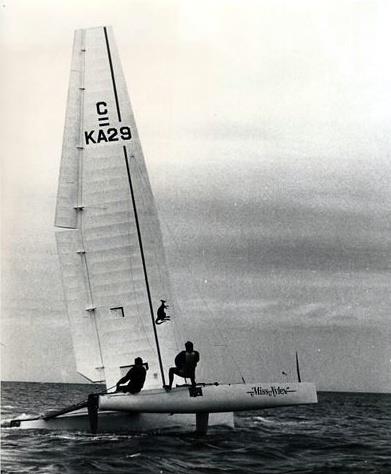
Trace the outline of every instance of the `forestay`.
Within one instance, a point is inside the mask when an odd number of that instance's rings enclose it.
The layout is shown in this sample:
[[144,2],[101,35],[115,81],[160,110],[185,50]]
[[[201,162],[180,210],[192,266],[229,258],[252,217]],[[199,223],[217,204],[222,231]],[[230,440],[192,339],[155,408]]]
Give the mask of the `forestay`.
[[[84,30],[78,30],[75,34],[58,192],[55,226],[69,229],[57,233],[57,244],[78,372],[93,382],[105,381],[108,387],[114,384],[139,355],[150,365],[145,387],[152,388],[163,385],[154,331],[157,331],[160,344],[162,365],[167,369],[183,341],[176,332],[174,312],[159,223],[130,102],[111,28],[95,28]],[[167,300],[174,318],[154,328],[152,321],[161,299]]]

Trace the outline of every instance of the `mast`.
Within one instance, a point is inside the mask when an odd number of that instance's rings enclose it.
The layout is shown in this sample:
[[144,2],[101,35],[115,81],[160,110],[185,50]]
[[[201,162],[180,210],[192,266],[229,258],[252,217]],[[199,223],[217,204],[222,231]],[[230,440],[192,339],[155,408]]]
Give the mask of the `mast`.
[[[139,246],[143,269],[144,277],[146,288],[150,313],[151,317],[158,357],[159,364],[163,385],[165,385],[165,381],[164,372],[161,354],[154,316],[152,301],[148,278],[143,247],[140,227],[135,199],[133,186],[131,177],[129,161],[128,159],[126,146],[124,144],[123,149],[127,172],[128,179],[136,225]],[[114,94],[117,113],[119,123],[121,123],[122,119],[117,90],[109,41],[106,27],[103,27],[105,40],[107,51]]]
[[301,380],[300,369],[298,356],[298,352],[296,350],[296,368],[298,381],[300,384]]
[[165,379],[163,365],[160,348],[154,316],[154,314],[150,290],[147,271],[145,260],[143,247],[141,234],[139,222],[132,181],[130,170],[130,166],[126,146],[123,146],[124,155],[127,171],[128,179],[134,213],[137,232],[138,240],[142,262],[145,282],[147,293],[150,312],[154,334],[155,342],[157,350],[159,364],[163,385],[165,385]]

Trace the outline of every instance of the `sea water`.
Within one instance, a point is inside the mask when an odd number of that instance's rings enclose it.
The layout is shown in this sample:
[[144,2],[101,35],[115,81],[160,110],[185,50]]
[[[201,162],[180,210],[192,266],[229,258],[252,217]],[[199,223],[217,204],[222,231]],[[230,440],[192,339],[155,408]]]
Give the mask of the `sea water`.
[[[211,427],[206,436],[162,430],[158,433],[125,435],[102,434],[98,435],[78,432],[22,430],[7,428],[2,429],[2,473],[94,473],[176,473],[351,473],[391,473],[391,394],[341,393],[319,393],[319,404],[245,412],[235,415],[236,429],[224,427]],[[88,394],[102,388],[92,385],[2,382],[2,420],[24,414],[37,414],[50,409],[54,409],[84,400]]]

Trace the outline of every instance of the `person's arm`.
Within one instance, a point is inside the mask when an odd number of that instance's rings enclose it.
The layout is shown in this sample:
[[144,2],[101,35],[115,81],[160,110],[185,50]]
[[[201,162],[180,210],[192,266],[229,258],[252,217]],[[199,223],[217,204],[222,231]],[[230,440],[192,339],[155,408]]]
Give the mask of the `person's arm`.
[[183,356],[183,352],[181,352],[176,356],[175,360],[175,364],[177,368],[182,369],[185,363],[185,358]]
[[132,369],[130,369],[126,375],[118,381],[116,385],[117,389],[118,389],[120,385],[125,383],[131,379],[131,375]]

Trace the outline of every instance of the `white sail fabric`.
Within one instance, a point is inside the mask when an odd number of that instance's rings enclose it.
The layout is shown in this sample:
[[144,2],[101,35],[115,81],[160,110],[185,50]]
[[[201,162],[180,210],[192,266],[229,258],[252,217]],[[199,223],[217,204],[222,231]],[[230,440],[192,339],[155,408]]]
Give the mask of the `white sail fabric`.
[[[118,55],[110,28],[94,28],[75,32],[75,36],[56,212],[56,226],[70,228],[57,234],[58,249],[78,371],[92,381],[105,381],[108,387],[115,384],[129,365],[133,364],[135,357],[142,357],[149,365],[145,387],[152,388],[163,384],[152,320],[161,299],[172,302],[169,280],[166,268],[161,232],[137,131]],[[166,373],[183,341],[175,337],[175,317],[156,327],[161,353],[161,359]]]

